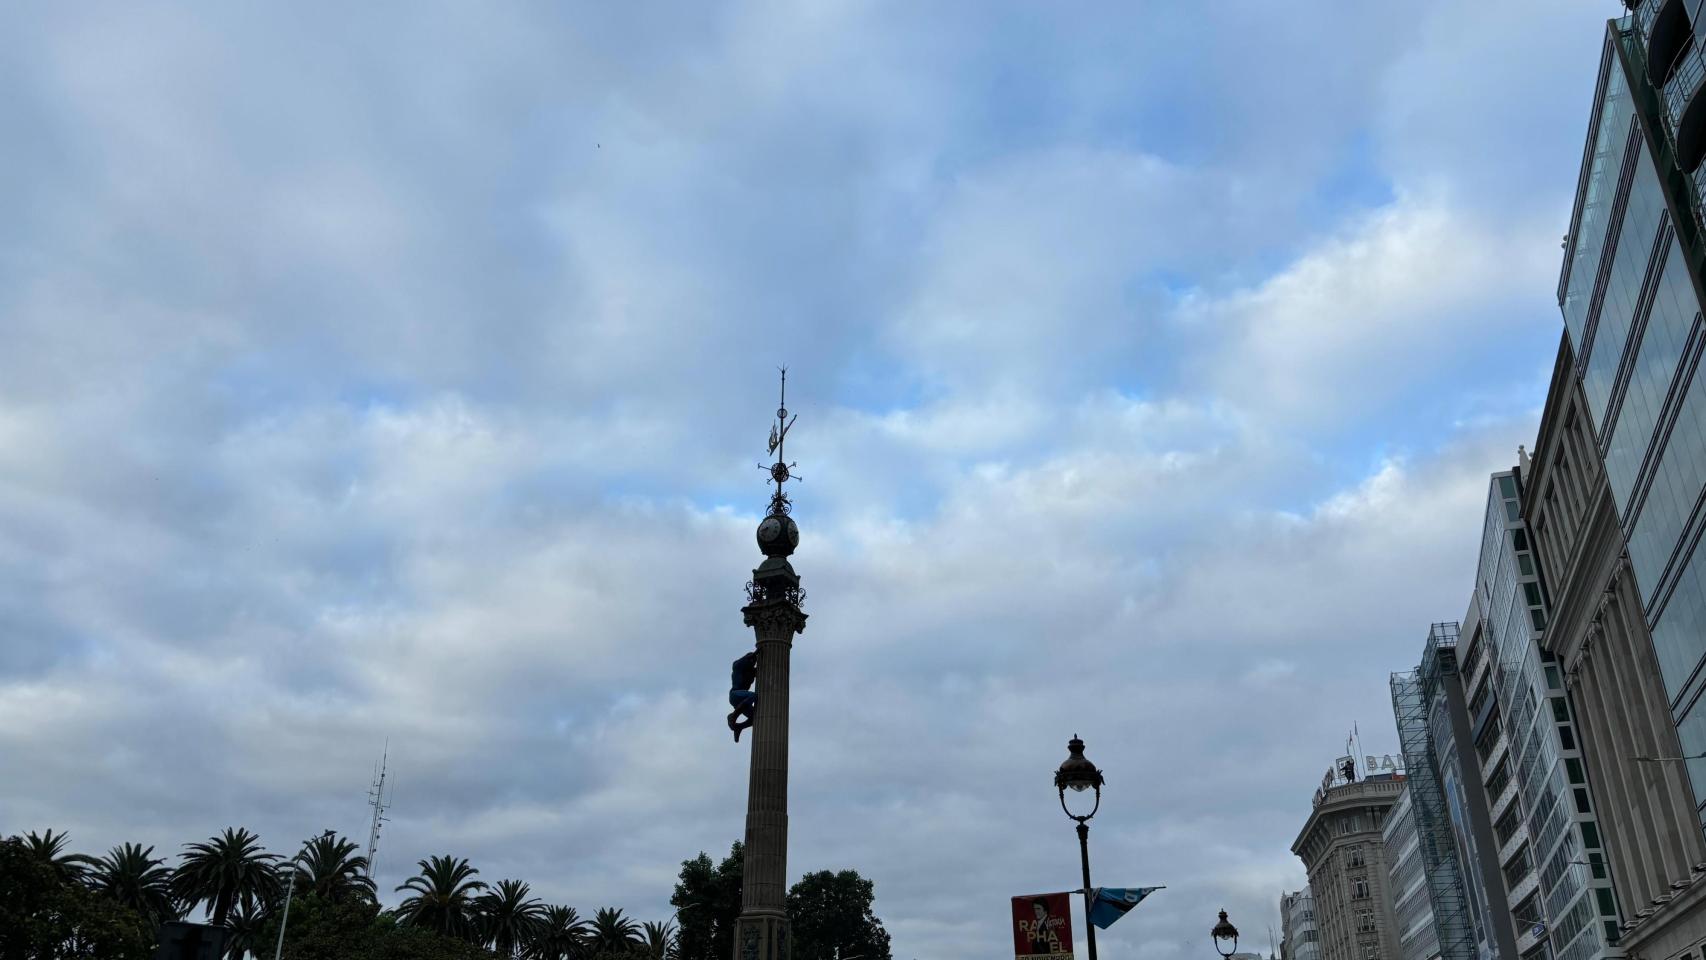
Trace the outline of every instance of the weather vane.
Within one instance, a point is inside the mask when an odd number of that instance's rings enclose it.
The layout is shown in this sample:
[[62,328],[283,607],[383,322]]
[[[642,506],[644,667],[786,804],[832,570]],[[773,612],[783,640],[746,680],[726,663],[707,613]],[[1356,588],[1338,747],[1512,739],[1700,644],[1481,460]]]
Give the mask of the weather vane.
[[790,479],[799,479],[792,471],[797,464],[787,462],[784,453],[786,436],[797,417],[797,413],[790,419],[785,403],[786,377],[786,368],[782,366],[780,396],[775,423],[771,425],[767,448],[767,453],[775,458],[773,463],[767,467],[759,463],[759,469],[767,470],[777,487],[771,498],[770,515],[785,516],[790,512],[791,502],[783,490],[783,484]]

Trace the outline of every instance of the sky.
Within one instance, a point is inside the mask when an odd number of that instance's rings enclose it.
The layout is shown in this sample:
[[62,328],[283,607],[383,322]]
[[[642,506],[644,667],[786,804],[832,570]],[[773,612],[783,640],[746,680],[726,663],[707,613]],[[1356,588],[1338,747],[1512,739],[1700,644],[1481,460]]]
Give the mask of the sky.
[[969,960],[1009,949],[1008,897],[1078,886],[1078,848],[1050,781],[1075,732],[1108,779],[1089,843],[1097,883],[1167,886],[1098,939],[1105,957],[1200,958],[1222,906],[1258,950],[1305,870],[1289,849],[1353,723],[1368,754],[1397,753],[1386,679],[1415,665],[1431,621],[1460,619],[1469,601],[1487,479],[1533,438],[1561,332],[1555,289],[1610,0],[1392,3],[821,3],[10,4],[0,15],[0,834],[66,829],[83,852],[136,840],[163,853],[240,824],[283,853],[328,826],[364,841],[372,770],[388,743],[394,802],[377,860],[384,892],[434,853],[469,857],[485,879],[524,878],[544,900],[662,920],[681,861],[741,839],[749,753],[726,730],[728,665],[753,643],[740,615],[767,494],[759,464],[785,363],[808,626],[793,648],[790,874],[853,867],[872,880],[897,960]]

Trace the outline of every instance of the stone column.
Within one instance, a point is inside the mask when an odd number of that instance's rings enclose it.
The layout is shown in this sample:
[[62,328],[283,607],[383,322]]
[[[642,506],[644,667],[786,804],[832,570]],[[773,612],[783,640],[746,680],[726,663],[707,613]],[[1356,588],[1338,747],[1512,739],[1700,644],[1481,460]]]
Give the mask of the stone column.
[[750,603],[742,609],[745,624],[755,630],[757,646],[756,705],[751,732],[751,759],[744,856],[742,907],[735,931],[733,960],[788,960],[790,932],[785,907],[787,886],[789,706],[790,661],[794,635],[804,630],[806,616],[799,607],[803,598],[798,579],[787,559],[798,540],[798,530],[788,516],[775,511],[760,525],[758,542],[768,557],[756,571],[749,589]]

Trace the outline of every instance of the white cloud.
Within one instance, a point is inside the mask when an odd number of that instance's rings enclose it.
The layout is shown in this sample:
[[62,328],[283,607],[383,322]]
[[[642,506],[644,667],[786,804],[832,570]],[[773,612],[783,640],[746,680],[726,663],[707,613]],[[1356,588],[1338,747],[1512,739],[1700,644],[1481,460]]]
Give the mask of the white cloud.
[[[428,854],[455,853],[585,910],[610,903],[659,919],[678,861],[740,837],[746,761],[722,725],[727,665],[749,640],[738,616],[764,490],[755,469],[776,363],[788,361],[810,626],[795,648],[792,870],[852,866],[873,878],[899,957],[970,957],[1004,949],[1006,896],[1075,883],[1076,847],[1047,778],[1076,730],[1111,777],[1091,841],[1100,879],[1170,886],[1102,941],[1158,960],[1194,954],[1219,903],[1254,930],[1302,870],[1287,852],[1323,758],[1354,719],[1372,741],[1386,714],[1385,672],[1409,665],[1429,622],[1462,610],[1486,479],[1529,436],[1557,329],[1550,298],[1560,198],[1441,146],[1524,114],[1583,128],[1588,64],[1564,44],[1487,67],[1536,71],[1525,101],[1477,100],[1485,115],[1455,123],[1464,85],[1496,37],[1377,9],[1345,14],[1335,57],[1320,56],[1326,11],[1240,4],[1202,14],[935,7],[698,8],[664,19],[613,9],[367,11],[217,12],[53,11],[0,13],[0,118],[22,146],[1,158],[0,349],[0,763],[0,830],[70,829],[86,851],[133,839],[168,849],[237,822],[279,849],[328,824],[360,836],[374,754],[389,737],[398,801],[380,862],[383,887]],[[1546,154],[1542,185],[1572,174],[1577,156]],[[1340,183],[1390,181],[1389,204]]]

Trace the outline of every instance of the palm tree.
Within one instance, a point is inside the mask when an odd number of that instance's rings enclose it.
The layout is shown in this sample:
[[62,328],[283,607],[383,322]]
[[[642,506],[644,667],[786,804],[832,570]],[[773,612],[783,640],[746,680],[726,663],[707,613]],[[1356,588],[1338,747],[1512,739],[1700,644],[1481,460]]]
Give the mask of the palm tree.
[[228,956],[234,960],[242,960],[246,953],[253,952],[259,955],[266,945],[262,936],[262,927],[271,919],[267,906],[259,903],[240,904],[229,916],[227,926],[229,931],[227,943]]
[[25,848],[33,857],[56,870],[63,879],[73,881],[84,879],[95,860],[85,855],[64,853],[64,849],[69,835],[63,832],[56,834],[50,829],[40,836],[32,831],[24,840]]
[[529,960],[573,960],[580,957],[588,941],[589,927],[573,907],[552,905],[545,908],[535,934],[526,951]]
[[213,926],[224,926],[232,907],[266,902],[278,893],[279,877],[274,862],[280,859],[277,855],[264,852],[257,837],[244,828],[227,828],[222,834],[202,843],[187,844],[172,881],[173,892],[188,908],[206,902]]
[[596,951],[619,953],[640,945],[640,928],[634,921],[625,916],[621,908],[606,908],[597,911],[592,922],[592,944]]
[[421,872],[396,888],[399,892],[407,890],[412,894],[399,905],[397,913],[402,923],[435,931],[441,934],[473,940],[478,935],[474,897],[475,893],[486,888],[485,882],[472,879],[478,872],[466,859],[446,856],[435,856],[417,862]]
[[313,892],[329,902],[341,903],[351,899],[366,902],[377,902],[376,885],[368,874],[369,863],[366,857],[357,855],[358,844],[346,838],[328,834],[313,838],[296,861],[295,888],[302,893]]
[[518,946],[530,942],[542,919],[543,907],[537,899],[529,897],[530,889],[528,884],[515,880],[501,880],[497,886],[479,898],[476,904],[484,943],[506,960],[515,957]]
[[671,960],[675,952],[675,941],[676,937],[674,924],[667,922],[661,923],[646,922],[643,929],[644,937],[644,949],[649,960]]
[[90,880],[92,889],[136,911],[154,925],[178,918],[179,914],[172,892],[172,872],[164,866],[164,858],[152,858],[153,846],[143,849],[139,844],[127,843],[111,850],[109,854],[94,863]]

